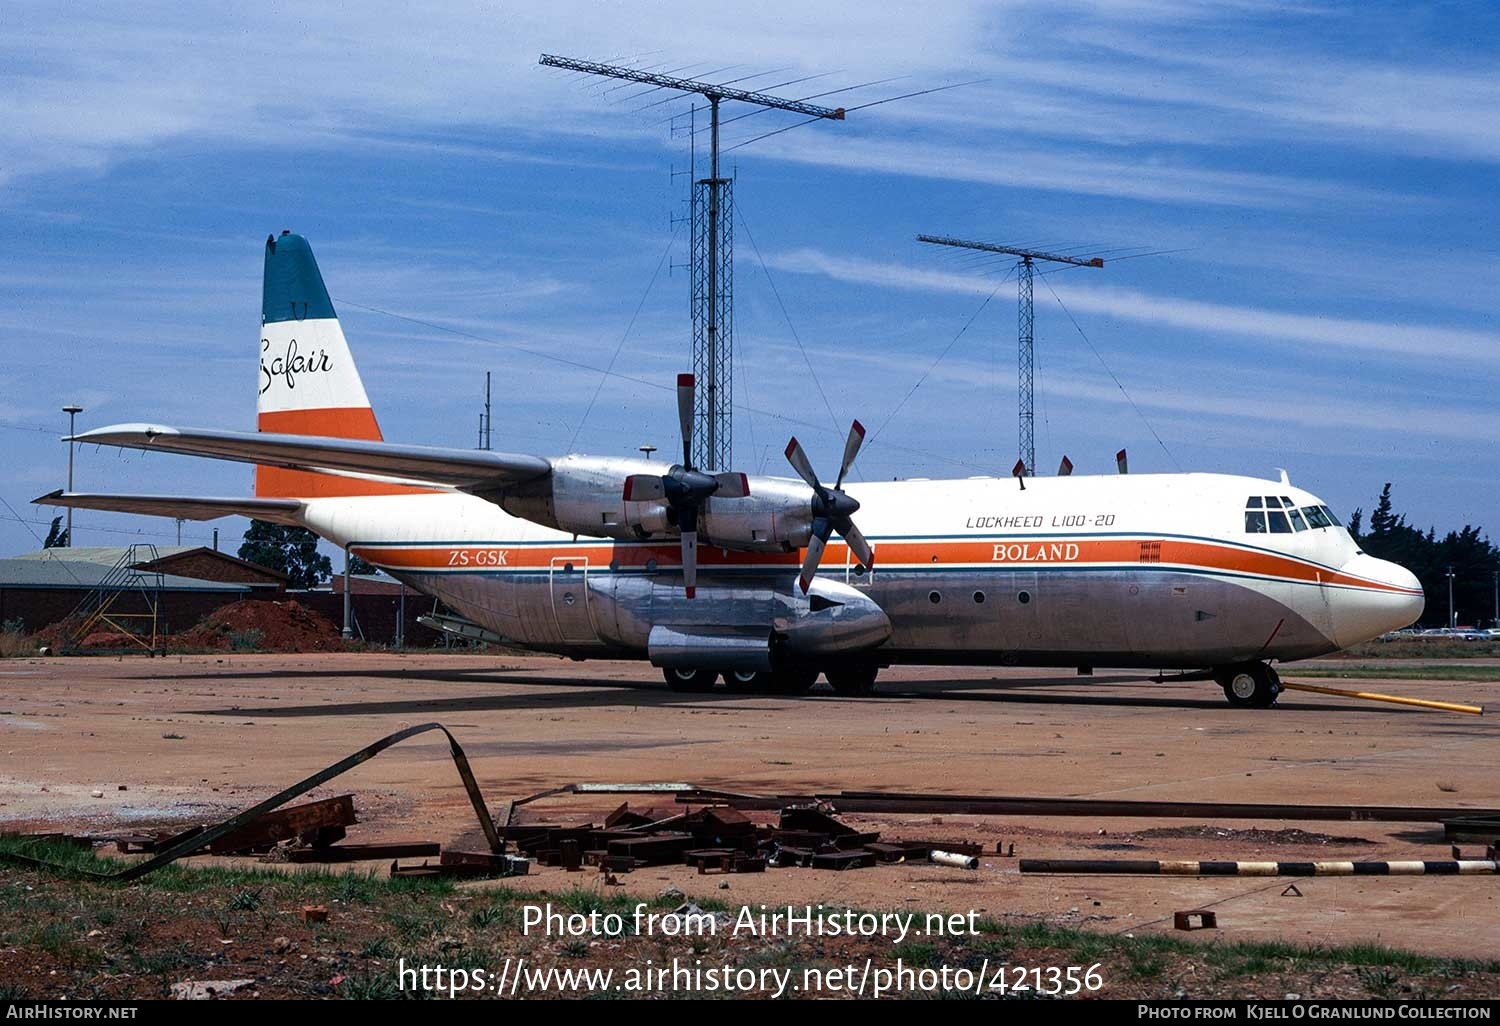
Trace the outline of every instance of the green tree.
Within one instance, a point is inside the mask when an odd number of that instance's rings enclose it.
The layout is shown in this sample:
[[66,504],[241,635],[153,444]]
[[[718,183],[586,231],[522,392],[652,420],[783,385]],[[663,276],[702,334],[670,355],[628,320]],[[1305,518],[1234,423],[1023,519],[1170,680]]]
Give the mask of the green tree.
[[354,575],[374,575],[378,573],[377,568],[358,555],[350,552],[349,559],[349,572]]
[[311,588],[327,579],[332,573],[331,560],[317,550],[318,537],[306,528],[280,525],[258,520],[251,520],[238,553],[238,557],[287,575],[289,586],[296,588]]
[[68,547],[70,543],[69,531],[61,527],[63,518],[61,516],[53,517],[48,534],[44,542],[44,548]]

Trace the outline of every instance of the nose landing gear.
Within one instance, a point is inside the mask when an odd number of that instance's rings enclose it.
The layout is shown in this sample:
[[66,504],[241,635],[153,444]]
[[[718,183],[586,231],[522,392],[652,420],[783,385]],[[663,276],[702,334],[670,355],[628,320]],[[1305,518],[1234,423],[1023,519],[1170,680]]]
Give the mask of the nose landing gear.
[[1214,668],[1214,679],[1220,684],[1229,703],[1237,708],[1268,708],[1276,702],[1282,690],[1281,682],[1276,670],[1264,662],[1249,662]]

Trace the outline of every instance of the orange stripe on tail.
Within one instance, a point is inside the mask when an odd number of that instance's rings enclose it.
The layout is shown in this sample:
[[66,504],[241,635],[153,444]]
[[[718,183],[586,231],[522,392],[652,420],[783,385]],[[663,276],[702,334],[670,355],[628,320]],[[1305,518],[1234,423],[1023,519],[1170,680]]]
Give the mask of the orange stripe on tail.
[[[423,494],[436,490],[364,480],[349,477],[257,465],[255,472],[255,496],[271,498],[316,498]],[[261,432],[378,441],[383,441],[383,437],[372,409],[367,407],[289,410],[259,413],[257,429]]]

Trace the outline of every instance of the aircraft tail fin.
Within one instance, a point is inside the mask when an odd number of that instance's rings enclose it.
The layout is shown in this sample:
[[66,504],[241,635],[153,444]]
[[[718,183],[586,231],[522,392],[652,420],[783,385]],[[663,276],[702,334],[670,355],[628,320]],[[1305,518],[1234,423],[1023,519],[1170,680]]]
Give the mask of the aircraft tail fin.
[[[284,231],[280,236],[268,236],[265,246],[257,429],[261,432],[381,441],[382,434],[310,245],[304,237]],[[402,493],[413,489],[383,483],[262,465],[256,467],[255,495],[267,498],[299,498]]]

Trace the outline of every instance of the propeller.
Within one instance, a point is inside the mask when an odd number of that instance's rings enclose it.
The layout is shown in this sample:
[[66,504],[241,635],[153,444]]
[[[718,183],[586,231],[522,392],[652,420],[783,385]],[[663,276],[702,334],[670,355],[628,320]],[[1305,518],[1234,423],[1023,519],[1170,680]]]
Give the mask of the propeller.
[[811,532],[799,579],[801,590],[807,593],[831,534],[836,531],[844,540],[861,564],[868,568],[874,564],[874,551],[852,521],[852,515],[860,509],[860,503],[842,491],[842,484],[859,451],[865,437],[865,428],[855,419],[848,435],[836,484],[830,489],[820,482],[798,440],[793,436],[784,452],[795,472],[813,489],[812,509],[813,517]]
[[1116,455],[1117,469],[1120,474],[1128,474],[1128,462],[1126,449],[1121,448]]
[[707,474],[691,466],[691,449],[695,390],[695,380],[693,374],[679,374],[677,381],[677,399],[683,454],[682,464],[675,465],[664,475],[637,474],[626,477],[622,498],[628,502],[665,501],[680,532],[682,565],[686,598],[696,597],[697,520],[703,504],[709,497],[740,498],[749,495],[748,479],[745,474],[734,472]]
[[1071,476],[1073,469],[1073,465],[1068,456],[1064,455],[1061,460],[1058,471],[1058,476]]

